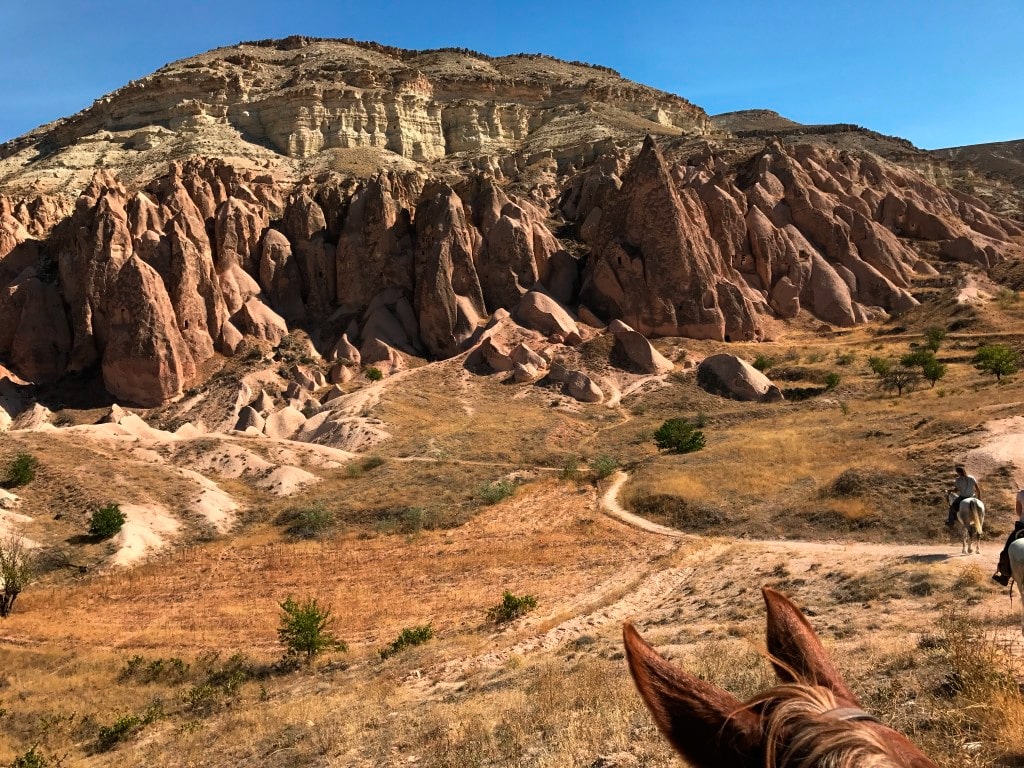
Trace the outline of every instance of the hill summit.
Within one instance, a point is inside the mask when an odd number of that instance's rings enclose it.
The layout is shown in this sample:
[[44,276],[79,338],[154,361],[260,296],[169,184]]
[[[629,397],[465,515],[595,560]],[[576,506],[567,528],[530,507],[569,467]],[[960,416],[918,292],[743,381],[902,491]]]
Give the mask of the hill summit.
[[82,190],[96,166],[118,171],[129,181],[144,178],[152,168],[194,155],[231,158],[234,163],[301,173],[325,169],[360,171],[453,159],[481,166],[497,163],[509,168],[551,157],[560,163],[589,161],[622,139],[650,133],[669,136],[704,135],[712,129],[706,112],[682,98],[626,80],[611,69],[534,54],[493,57],[463,49],[413,51],[356,41],[294,37],[243,43],[178,61],[101,98],[81,113],[41,127],[0,147],[0,177],[6,187],[34,185],[36,191]]

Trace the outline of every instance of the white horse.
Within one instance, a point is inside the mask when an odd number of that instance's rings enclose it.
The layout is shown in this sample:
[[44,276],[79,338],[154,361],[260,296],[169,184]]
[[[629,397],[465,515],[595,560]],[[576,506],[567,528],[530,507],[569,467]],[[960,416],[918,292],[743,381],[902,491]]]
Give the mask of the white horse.
[[[956,517],[960,524],[962,536],[962,554],[968,554],[972,552],[972,544],[974,553],[980,554],[980,539],[982,534],[985,514],[985,507],[982,501],[976,498],[968,498],[961,501],[956,512]],[[951,505],[958,495],[955,491],[950,491],[947,495],[947,503]]]
[[1012,577],[1017,586],[1018,592],[1021,597],[1022,622],[1021,627],[1022,634],[1024,634],[1024,537],[1011,543],[1008,549]]

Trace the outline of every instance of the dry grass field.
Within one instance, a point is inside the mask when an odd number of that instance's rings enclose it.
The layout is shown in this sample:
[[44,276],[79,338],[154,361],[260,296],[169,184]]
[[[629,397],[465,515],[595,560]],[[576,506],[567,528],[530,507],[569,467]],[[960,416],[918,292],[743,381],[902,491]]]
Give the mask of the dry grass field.
[[[916,741],[943,766],[1024,766],[1024,646],[1018,609],[987,578],[1012,517],[1011,491],[1024,481],[1024,466],[1010,463],[1004,446],[1024,437],[1005,426],[1024,413],[1024,373],[997,381],[969,365],[976,346],[994,338],[1021,348],[1021,303],[1005,297],[946,338],[939,352],[947,377],[899,396],[881,391],[867,361],[872,356],[899,358],[939,319],[931,309],[881,327],[831,334],[793,328],[758,346],[662,339],[657,346],[675,360],[722,351],[772,359],[768,373],[790,396],[778,404],[743,404],[705,392],[682,366],[664,378],[624,381],[619,404],[579,406],[547,386],[518,387],[450,361],[422,366],[384,389],[369,409],[393,437],[349,462],[295,458],[319,480],[286,497],[266,493],[256,476],[224,470],[232,451],[274,461],[285,448],[238,435],[145,445],[132,437],[101,437],[80,428],[5,434],[0,445],[0,467],[22,450],[39,459],[37,478],[18,490],[21,534],[47,547],[47,566],[0,625],[0,766],[34,753],[51,766],[500,766],[620,768],[678,765],[635,694],[623,661],[620,624],[632,619],[667,656],[744,697],[769,684],[760,586],[769,584],[791,595],[806,611],[866,706]],[[108,564],[117,545],[83,535],[91,509],[108,502],[164,507],[180,519],[180,530],[144,560],[128,569]],[[279,602],[314,597],[332,609],[333,629],[349,646],[297,670],[281,663]],[[960,556],[959,541],[941,525],[954,461],[965,460],[982,481],[989,510],[982,556]],[[626,508],[686,534],[673,538],[629,526],[602,511],[600,456],[629,473],[619,498]],[[182,468],[199,471],[239,505],[229,532],[220,534],[190,506],[199,486]],[[682,416],[702,425],[707,446],[696,454],[660,454],[651,436],[664,419]],[[486,617],[505,591],[536,597],[536,609],[500,626]],[[407,629],[430,624],[433,638],[385,658],[378,653]],[[316,518],[321,524],[298,534],[297,522]]]

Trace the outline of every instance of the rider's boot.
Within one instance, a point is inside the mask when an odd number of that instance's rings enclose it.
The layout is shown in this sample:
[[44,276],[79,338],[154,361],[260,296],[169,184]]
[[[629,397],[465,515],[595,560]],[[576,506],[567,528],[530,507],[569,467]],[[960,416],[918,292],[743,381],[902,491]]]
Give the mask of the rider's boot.
[[1000,553],[997,571],[991,577],[993,581],[1003,586],[1008,586],[1011,576],[1011,569],[1008,555],[1005,550]]

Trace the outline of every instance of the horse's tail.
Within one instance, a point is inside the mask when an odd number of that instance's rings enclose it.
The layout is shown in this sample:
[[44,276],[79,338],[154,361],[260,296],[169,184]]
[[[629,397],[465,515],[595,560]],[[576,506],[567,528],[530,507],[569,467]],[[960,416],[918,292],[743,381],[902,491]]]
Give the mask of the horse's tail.
[[975,536],[979,538],[982,536],[983,532],[983,507],[979,508],[979,503],[973,500],[970,505],[971,513],[970,526]]

